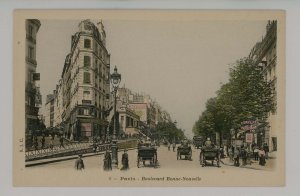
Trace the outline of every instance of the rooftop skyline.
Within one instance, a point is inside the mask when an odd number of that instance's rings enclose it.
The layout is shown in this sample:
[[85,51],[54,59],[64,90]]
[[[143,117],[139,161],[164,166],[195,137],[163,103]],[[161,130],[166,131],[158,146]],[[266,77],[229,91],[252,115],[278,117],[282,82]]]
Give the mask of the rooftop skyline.
[[[261,40],[266,30],[267,21],[143,21],[121,20],[104,20],[103,24],[106,31],[106,46],[111,56],[111,69],[116,65],[122,76],[120,87],[124,85],[135,92],[143,92],[150,95],[152,99],[157,101],[177,122],[178,127],[186,130],[187,135],[191,136],[191,131],[194,123],[205,108],[206,100],[214,96],[221,83],[227,83],[230,65],[240,58],[248,56],[255,43]],[[44,106],[46,99],[46,95],[52,93],[60,78],[65,58],[70,51],[71,43],[71,36],[78,31],[78,25],[80,21],[41,20],[41,26],[37,38],[37,72],[41,73],[40,85]]]

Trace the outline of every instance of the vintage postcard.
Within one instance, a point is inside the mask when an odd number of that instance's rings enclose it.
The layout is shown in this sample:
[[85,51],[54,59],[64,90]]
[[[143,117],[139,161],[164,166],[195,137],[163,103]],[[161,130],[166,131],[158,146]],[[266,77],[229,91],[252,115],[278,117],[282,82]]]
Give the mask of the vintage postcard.
[[285,186],[285,12],[278,10],[132,10],[15,10],[14,15],[14,113],[13,180],[14,186],[126,187],[150,187],[255,186]]

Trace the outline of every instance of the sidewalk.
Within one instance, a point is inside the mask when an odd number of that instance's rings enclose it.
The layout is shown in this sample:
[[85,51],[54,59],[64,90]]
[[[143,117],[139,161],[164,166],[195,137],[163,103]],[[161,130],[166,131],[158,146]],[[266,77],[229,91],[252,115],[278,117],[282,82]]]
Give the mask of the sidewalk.
[[[265,166],[263,166],[259,165],[259,161],[254,161],[254,159],[251,159],[251,164],[248,164],[244,166],[242,165],[239,166],[239,168],[251,169],[258,170],[271,171],[275,169],[276,156],[276,152],[271,152],[270,154],[269,152],[269,157],[270,158],[266,159],[266,163]],[[229,157],[225,157],[227,158],[221,159],[221,163],[228,166],[236,167],[229,159]],[[240,163],[241,165],[242,161],[240,158]]]
[[[69,160],[76,159],[78,158],[78,155],[71,155],[69,156],[59,157],[55,158],[51,158],[36,160],[30,161],[26,161],[25,163],[25,167],[30,167],[40,165],[52,163],[57,162]],[[101,155],[105,153],[105,151],[101,152],[91,153],[84,154],[81,156],[86,157]],[[137,148],[135,148],[129,148],[126,150],[133,150]],[[124,150],[125,149],[119,149],[118,152],[120,152]]]

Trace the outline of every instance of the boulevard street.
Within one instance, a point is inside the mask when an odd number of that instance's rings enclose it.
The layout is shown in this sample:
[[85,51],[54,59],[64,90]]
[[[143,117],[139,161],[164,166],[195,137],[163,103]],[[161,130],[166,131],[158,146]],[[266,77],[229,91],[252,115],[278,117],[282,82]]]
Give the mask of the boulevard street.
[[[248,185],[252,183],[256,183],[258,179],[262,178],[266,175],[269,175],[273,164],[276,159],[272,159],[268,160],[266,166],[259,166],[257,162],[254,162],[250,167],[234,167],[228,160],[228,158],[222,159],[221,167],[211,166],[202,167],[200,164],[199,159],[200,150],[193,148],[192,153],[192,160],[177,160],[177,151],[173,152],[172,147],[169,152],[166,146],[161,145],[157,150],[158,162],[159,166],[155,168],[149,166],[148,160],[145,167],[142,163],[138,169],[137,165],[137,149],[132,150],[128,150],[129,162],[129,170],[125,171],[120,170],[122,166],[121,163],[121,158],[124,151],[119,151],[118,156],[119,164],[119,168],[111,171],[104,171],[103,164],[104,154],[92,156],[82,158],[84,162],[85,170],[75,170],[75,160],[70,160],[27,167],[25,172],[40,174],[51,174],[53,182],[57,182],[56,177],[62,174],[71,181],[64,182],[67,184],[74,181],[70,179],[75,179],[79,187],[84,181],[83,176],[88,176],[89,180],[89,186],[132,186],[136,185],[151,186],[162,186],[163,184],[169,186],[178,186],[179,180],[182,186],[207,186],[212,184],[216,185],[223,185],[233,183],[239,183],[243,185]],[[225,179],[216,184],[216,178]],[[242,177],[247,174],[247,178]]]
[[[235,167],[227,165],[221,164],[221,168],[216,167],[216,165],[203,167],[200,165],[199,158],[200,150],[198,149],[192,148],[192,160],[177,160],[177,151],[173,152],[171,147],[170,152],[166,146],[161,145],[158,149],[158,167],[154,168],[150,166],[148,160],[145,167],[141,162],[139,169],[137,166],[137,149],[131,150],[128,151],[130,172],[138,170],[159,170],[159,171],[167,169],[184,169],[207,170],[240,169]],[[87,157],[83,157],[85,168],[85,170],[103,170],[103,154],[94,156]],[[63,170],[69,169],[74,170],[75,160],[69,160],[30,167],[26,169],[33,170],[43,167],[49,169],[51,168],[56,169],[65,169]],[[119,163],[119,168],[122,168],[121,162],[121,158],[124,151],[118,151]]]

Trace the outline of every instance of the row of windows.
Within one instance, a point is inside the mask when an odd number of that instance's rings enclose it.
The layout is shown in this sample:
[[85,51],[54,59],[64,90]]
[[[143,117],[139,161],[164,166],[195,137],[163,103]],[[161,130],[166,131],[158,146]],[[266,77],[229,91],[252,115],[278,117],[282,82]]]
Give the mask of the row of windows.
[[[91,84],[91,73],[87,72],[84,72],[83,77],[83,84]],[[100,85],[99,88],[101,90],[105,93],[106,92],[105,89],[101,89]],[[95,83],[95,88],[97,88],[98,90],[98,85],[99,84]],[[100,84],[101,83],[101,79],[99,79]],[[96,76],[95,79],[96,81]]]
[[[98,64],[97,58],[95,61],[95,66],[94,66],[95,68],[95,72],[101,76],[101,77],[105,77],[104,73],[103,75],[102,72],[102,67],[101,63]],[[83,61],[84,67],[91,67],[91,57],[89,56],[84,56],[84,63]],[[103,72],[105,72],[105,69],[103,69]]]
[[[136,119],[135,121],[134,119],[127,116],[126,115],[126,120],[125,125],[126,129],[128,127],[139,127],[139,123]],[[123,122],[124,124],[124,116],[121,116],[121,125],[124,129]]]
[[[95,91],[95,104],[98,108],[98,105],[101,109],[101,104],[100,104],[102,100],[104,102],[105,101],[105,97],[102,97],[100,93],[99,95],[99,99],[98,96],[98,95]],[[83,91],[83,99],[86,103],[91,104],[91,101],[90,101],[92,98],[90,94],[90,91]],[[98,100],[99,102],[97,102]],[[99,105],[97,104],[99,103]],[[87,102],[88,101],[90,102]]]
[[79,115],[91,116],[102,119],[103,115],[103,112],[96,110],[98,109],[92,108],[78,108],[77,113]]
[[[95,51],[98,56],[102,56],[101,57],[105,63],[106,60],[106,55],[104,50],[102,50],[101,45],[100,47],[96,41],[95,43]],[[84,48],[89,49],[91,49],[91,40],[89,39],[84,39]]]

